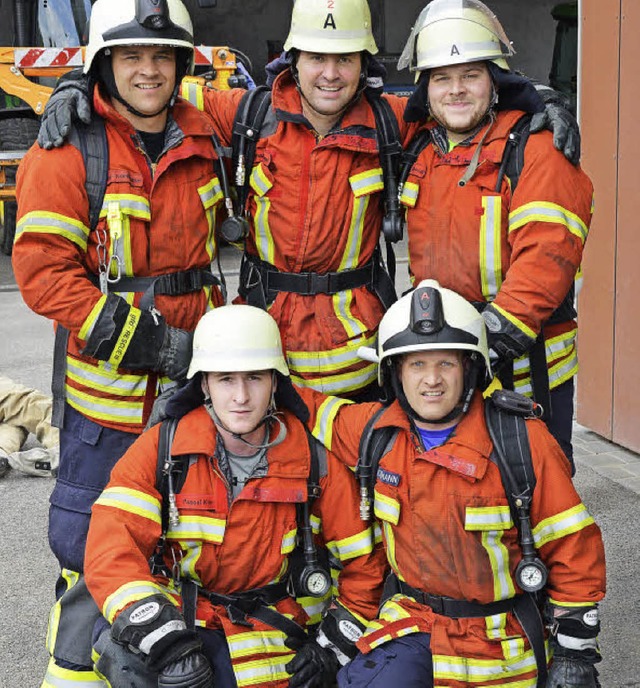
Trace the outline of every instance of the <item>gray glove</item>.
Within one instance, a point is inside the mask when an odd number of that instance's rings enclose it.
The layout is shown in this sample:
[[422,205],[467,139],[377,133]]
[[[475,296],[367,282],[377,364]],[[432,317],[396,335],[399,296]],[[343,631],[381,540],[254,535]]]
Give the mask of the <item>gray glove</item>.
[[577,165],[580,160],[580,132],[578,122],[570,111],[568,101],[558,92],[546,86],[536,85],[536,89],[541,97],[545,104],[545,112],[533,114],[530,125],[530,132],[535,133],[547,129],[553,132],[553,140],[555,148],[562,152],[572,164]]
[[166,409],[169,402],[173,395],[178,391],[179,387],[175,386],[160,393],[154,401],[150,415],[145,428],[147,430],[161,422],[168,417]]
[[194,652],[182,658],[165,666],[158,676],[158,688],[215,688],[214,675],[211,667],[205,656],[200,652]]
[[561,656],[555,656],[549,669],[546,688],[600,688],[600,684],[598,680],[598,673],[593,663],[576,658]]
[[74,121],[79,120],[87,124],[90,122],[92,113],[91,102],[92,87],[88,76],[82,74],[82,70],[78,69],[66,74],[60,78],[44,110],[37,139],[40,146],[45,149],[62,146],[69,133]]

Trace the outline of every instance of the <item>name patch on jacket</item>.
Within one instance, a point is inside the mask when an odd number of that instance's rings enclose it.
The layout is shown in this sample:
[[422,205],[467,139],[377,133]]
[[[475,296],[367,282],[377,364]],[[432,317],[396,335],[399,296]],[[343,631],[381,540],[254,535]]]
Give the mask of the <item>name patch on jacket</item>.
[[377,480],[383,483],[397,487],[400,483],[401,479],[401,475],[387,470],[383,468],[378,468],[377,475]]
[[486,466],[482,466],[471,460],[465,459],[434,449],[420,455],[420,458],[424,459],[430,462],[448,469],[461,475],[473,479],[480,479],[486,470]]
[[227,511],[227,496],[225,490],[216,490],[216,494],[188,494],[180,493],[176,495],[176,505],[179,509],[183,509],[197,511],[213,511],[218,513]]

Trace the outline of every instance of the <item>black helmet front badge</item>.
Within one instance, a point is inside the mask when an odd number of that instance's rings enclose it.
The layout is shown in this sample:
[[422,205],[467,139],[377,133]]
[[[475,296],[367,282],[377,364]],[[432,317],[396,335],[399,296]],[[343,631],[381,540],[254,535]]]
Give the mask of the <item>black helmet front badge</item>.
[[414,333],[428,335],[438,333],[446,324],[442,303],[442,298],[439,290],[432,287],[419,287],[415,291],[412,297],[411,312],[411,321],[410,325],[411,329]]

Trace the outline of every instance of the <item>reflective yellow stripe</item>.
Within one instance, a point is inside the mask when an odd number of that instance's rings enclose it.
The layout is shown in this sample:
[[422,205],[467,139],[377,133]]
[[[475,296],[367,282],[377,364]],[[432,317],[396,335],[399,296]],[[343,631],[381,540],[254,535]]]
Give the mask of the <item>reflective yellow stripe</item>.
[[506,319],[518,329],[524,333],[530,338],[535,340],[537,336],[533,331],[533,330],[513,315],[500,307],[494,302],[491,306],[496,310]]
[[406,182],[403,187],[401,192],[400,199],[401,203],[408,207],[412,208],[416,205],[419,192],[419,184],[411,182]]
[[319,534],[321,531],[322,524],[320,518],[314,515],[310,515],[310,523],[314,534]]
[[108,684],[103,681],[93,670],[77,671],[58,667],[53,656],[49,662],[47,669],[41,688],[108,688]]
[[395,525],[397,525],[399,521],[400,511],[400,505],[399,501],[380,493],[376,490],[374,493],[374,514],[380,519],[384,521],[389,521]]
[[[105,218],[110,237],[109,250],[109,256],[117,258],[122,276],[134,276],[133,267],[131,231],[130,226],[130,216],[150,223],[150,210],[149,201],[145,197],[133,194],[105,194],[101,211],[100,217]],[[112,277],[117,277],[117,263],[112,260],[110,273]]]
[[93,419],[123,424],[140,425],[142,421],[144,400],[140,401],[125,402],[121,400],[108,399],[91,395],[90,393],[81,392],[67,383],[66,388],[66,398],[68,403],[79,412]]
[[572,508],[539,522],[533,529],[533,533],[535,545],[538,549],[548,543],[577,532],[593,524],[594,520],[587,510],[584,504],[581,503]]
[[125,512],[134,514],[147,519],[159,525],[161,524],[161,506],[159,500],[146,493],[140,491],[122,487],[112,487],[105,489],[95,503],[96,505],[100,505],[118,509]]
[[102,295],[93,308],[83,323],[78,333],[78,337],[83,340],[87,340],[93,331],[96,322],[106,302],[107,297],[106,295]]
[[266,195],[273,185],[264,172],[261,164],[253,168],[250,178],[250,184],[255,193],[254,198],[256,206],[254,221],[256,248],[261,259],[273,265],[275,258],[275,247],[268,220],[271,203],[270,199]]
[[315,424],[312,430],[313,436],[317,438],[327,449],[331,450],[332,441],[333,421],[341,406],[353,403],[351,401],[333,396],[330,396],[318,407]]
[[[553,389],[567,381],[577,374],[578,370],[578,365],[577,352],[574,345],[569,350],[569,356],[563,359],[559,362],[549,367],[548,372],[550,390]],[[530,378],[528,377],[523,379],[514,381],[514,390],[520,393],[531,397],[533,390]],[[529,367],[527,357],[527,363],[526,370],[528,371]]]
[[206,243],[207,254],[212,261],[215,257],[217,252],[215,229],[215,222],[216,210],[218,203],[224,198],[218,177],[213,177],[207,184],[198,188],[199,195],[204,208],[209,230]]
[[281,554],[288,554],[294,550],[296,542],[297,527],[283,535],[281,547]]
[[348,338],[352,339],[364,333],[367,329],[364,323],[360,320],[352,313],[351,308],[353,297],[353,289],[336,293],[332,297],[334,311],[338,319],[341,323]]
[[359,198],[365,195],[369,195],[377,191],[381,191],[384,187],[384,183],[382,169],[380,167],[365,171],[349,177],[349,182],[355,197]]
[[204,110],[203,86],[199,83],[194,83],[189,81],[189,77],[187,77],[181,81],[181,92],[180,94],[183,99],[189,102],[193,105],[200,111]]
[[498,293],[503,281],[501,254],[502,196],[486,196],[482,198],[483,213],[480,223],[479,249],[480,251],[479,262],[482,292],[486,301],[493,301]]
[[367,529],[349,537],[339,540],[327,542],[326,545],[330,552],[338,559],[343,562],[347,561],[353,558],[373,552],[373,534],[371,528]]
[[76,245],[85,253],[87,249],[87,243],[90,231],[88,227],[79,221],[57,213],[37,211],[32,211],[23,216],[17,224],[15,238],[16,242],[20,237],[22,233],[32,233],[53,234],[61,236],[72,242]]
[[167,538],[175,540],[199,540],[219,544],[223,542],[226,525],[226,520],[215,518],[186,515],[180,515],[180,523],[176,526],[170,526],[167,534]]
[[299,373],[317,372],[324,370],[337,372],[342,369],[350,367],[356,364],[361,364],[363,359],[358,356],[357,351],[360,346],[373,346],[376,340],[376,335],[368,337],[362,337],[355,341],[350,342],[344,346],[334,349],[318,351],[286,351],[288,366]]
[[493,576],[494,598],[500,600],[512,598],[515,594],[515,590],[509,569],[509,552],[502,540],[504,530],[483,530],[481,537],[482,544],[489,558],[490,563]]
[[516,230],[526,224],[532,222],[543,222],[563,225],[566,229],[579,238],[584,243],[588,233],[588,228],[578,215],[557,204],[543,201],[535,201],[524,205],[510,212],[509,217],[509,232]]
[[312,379],[308,379],[296,376],[291,373],[291,380],[295,383],[301,386],[305,386],[329,395],[338,395],[355,391],[373,383],[377,378],[377,364],[369,364],[364,367],[356,371],[334,375],[329,375]]
[[247,662],[234,662],[233,667],[238,688],[242,688],[246,686],[260,685],[270,682],[283,681],[289,678],[290,674],[286,672],[284,667],[295,655],[295,653],[288,654]]
[[251,632],[235,634],[227,638],[227,642],[232,658],[239,658],[258,654],[281,653],[290,651],[284,644],[284,635],[278,631],[270,631],[262,630],[258,632]]
[[[577,330],[575,328],[570,331],[549,339],[545,341],[545,351],[547,363],[550,364],[559,359],[568,356],[575,348],[575,342]],[[514,361],[514,375],[528,373],[530,369],[530,364],[529,357],[526,355],[519,358]]]
[[158,585],[150,581],[143,580],[139,581],[131,581],[121,586],[106,598],[102,610],[103,614],[109,623],[113,623],[115,617],[120,610],[133,603],[155,594],[161,594],[167,598],[167,600],[177,606],[177,601],[170,596],[164,594],[164,590]]
[[134,335],[141,316],[141,311],[135,307],[131,307],[128,314],[117,341],[108,360],[109,363],[115,366],[119,366],[123,359]]
[[403,576],[400,573],[395,552],[396,546],[392,526],[388,521],[382,521],[382,527],[384,536],[385,548],[388,562],[400,580],[404,580]]
[[[46,647],[50,655],[54,654],[61,611],[61,602],[59,597],[50,611],[46,640]],[[65,593],[76,585],[80,577],[80,573],[65,568],[61,568],[60,576],[66,583]]]
[[505,530],[514,526],[510,511],[509,506],[496,506],[494,507],[467,507],[465,514],[465,530],[470,531],[494,530],[498,529]]
[[[530,650],[512,660],[499,659],[491,660],[483,660],[466,657],[460,657],[441,655],[434,655],[432,660],[435,681],[458,681],[462,683],[475,684],[487,681],[503,680],[513,677],[521,676],[536,669],[536,663],[534,653]],[[511,682],[507,684],[512,688],[519,686],[536,686],[536,678],[517,683]]]
[[201,540],[186,540],[180,539],[180,544],[183,550],[183,554],[179,564],[180,572],[180,577],[190,579],[199,585],[203,584],[197,572],[196,568],[202,554],[203,549]]
[[67,375],[70,379],[91,389],[119,396],[138,397],[145,397],[148,381],[148,376],[142,376],[131,374],[119,374],[116,367],[101,361],[94,364],[89,362],[80,361],[71,357],[67,357]]

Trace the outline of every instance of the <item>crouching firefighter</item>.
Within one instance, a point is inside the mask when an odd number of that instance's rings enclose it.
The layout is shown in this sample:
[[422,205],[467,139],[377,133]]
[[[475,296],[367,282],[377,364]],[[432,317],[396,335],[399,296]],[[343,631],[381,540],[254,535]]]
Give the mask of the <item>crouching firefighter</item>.
[[381,321],[377,349],[361,352],[378,363],[379,380],[388,401],[383,404],[352,404],[305,389],[299,391],[312,411],[310,421],[316,435],[355,470],[361,490],[361,516],[366,523],[372,517],[381,525],[387,557],[392,571],[386,582],[379,617],[369,624],[357,645],[361,653],[338,674],[338,686],[378,688],[393,685],[415,688],[478,686],[594,688],[598,685],[595,664],[600,659],[598,645],[598,603],[605,595],[605,561],[601,533],[572,485],[569,461],[536,413],[536,404],[523,396],[502,389],[486,400],[481,394],[491,374],[484,319],[467,300],[427,279],[391,307]]
[[195,330],[188,384],[173,397],[168,407],[169,418],[143,434],[115,466],[109,483],[93,507],[84,567],[87,585],[103,615],[93,631],[95,670],[113,688],[159,686],[187,687],[286,686],[309,688],[333,685],[338,668],[357,653],[355,643],[378,607],[386,563],[381,547],[375,547],[371,524],[361,521],[357,512],[357,486],[346,468],[312,438],[304,426],[309,412],[296,394],[287,394],[288,406],[279,404],[280,387],[292,390],[276,321],[264,311],[244,304],[219,307],[203,316]]

